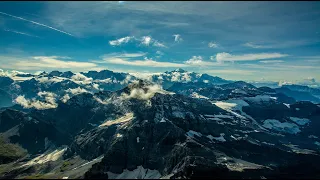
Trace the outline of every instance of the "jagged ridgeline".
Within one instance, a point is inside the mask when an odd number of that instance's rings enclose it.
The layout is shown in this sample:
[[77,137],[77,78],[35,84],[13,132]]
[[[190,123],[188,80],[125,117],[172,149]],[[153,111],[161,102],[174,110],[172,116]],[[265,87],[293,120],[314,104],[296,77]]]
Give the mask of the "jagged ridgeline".
[[14,71],[3,73],[0,80],[0,178],[91,178],[107,178],[111,179],[120,178],[141,179],[178,178],[319,178],[320,144],[320,120],[319,89],[297,85],[286,85],[273,88],[265,86],[259,87],[244,81],[232,81],[213,76],[177,69],[173,71],[141,77],[136,74],[120,73],[107,70],[76,73],[54,71],[31,74]]

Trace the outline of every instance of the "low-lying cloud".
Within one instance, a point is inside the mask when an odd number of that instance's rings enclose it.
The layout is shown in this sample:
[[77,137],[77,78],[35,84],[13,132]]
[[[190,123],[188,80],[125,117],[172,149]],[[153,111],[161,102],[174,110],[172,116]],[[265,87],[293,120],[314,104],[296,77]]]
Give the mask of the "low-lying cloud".
[[33,108],[42,110],[43,109],[48,109],[55,108],[58,106],[56,102],[56,96],[54,93],[48,92],[40,92],[39,91],[38,96],[41,100],[38,100],[34,98],[32,99],[27,99],[23,96],[18,96],[15,100],[16,103],[19,104],[25,108]]
[[80,73],[74,73],[76,74],[72,76],[71,79],[72,81],[78,84],[82,84],[87,85],[85,84],[90,84],[94,81],[93,80],[92,78],[89,78],[84,75]]
[[66,90],[65,91],[74,95],[80,94],[83,93],[87,93],[88,91],[87,90],[80,87],[72,89],[70,88]]
[[71,98],[69,95],[70,94],[65,94],[60,100],[65,103]]
[[156,93],[166,94],[170,94],[171,93],[164,90],[163,90],[161,86],[157,84],[153,85],[146,86],[142,88],[135,88],[131,89],[130,94],[123,93],[120,98],[123,99],[130,99],[132,98],[144,100],[148,100],[153,97]]

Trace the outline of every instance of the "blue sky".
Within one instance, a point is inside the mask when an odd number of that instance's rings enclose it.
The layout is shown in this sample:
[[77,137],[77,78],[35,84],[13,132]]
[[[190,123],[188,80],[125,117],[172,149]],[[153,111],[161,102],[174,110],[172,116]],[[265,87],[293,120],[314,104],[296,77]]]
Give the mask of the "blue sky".
[[18,70],[28,72],[59,70],[64,71],[71,70],[77,72],[82,71],[108,69],[116,71],[133,72],[162,72],[175,69],[179,67],[187,70],[219,76],[227,79],[248,80],[297,81],[310,78],[320,79],[320,2],[193,2],[138,2],[122,1],[104,2],[0,2],[0,69],[9,70]]

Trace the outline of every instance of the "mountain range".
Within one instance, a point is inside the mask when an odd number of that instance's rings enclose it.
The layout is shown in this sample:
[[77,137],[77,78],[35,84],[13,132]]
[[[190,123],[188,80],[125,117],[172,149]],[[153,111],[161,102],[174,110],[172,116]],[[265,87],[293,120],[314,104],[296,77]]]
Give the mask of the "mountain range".
[[107,70],[75,73],[54,71],[32,74],[17,72],[0,75],[0,178],[82,178],[99,179],[136,178],[142,179],[217,178],[292,178],[296,179],[319,178],[320,144],[320,89],[299,85],[283,85],[279,87],[256,86],[247,82],[226,80],[219,77],[176,69],[176,70],[152,75],[143,79],[128,73],[120,73]]

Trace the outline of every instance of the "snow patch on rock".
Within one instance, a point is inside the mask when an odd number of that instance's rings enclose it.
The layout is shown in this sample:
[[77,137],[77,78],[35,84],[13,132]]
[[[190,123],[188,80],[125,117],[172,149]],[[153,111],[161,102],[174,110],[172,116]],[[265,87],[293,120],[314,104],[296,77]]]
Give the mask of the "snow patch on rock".
[[294,117],[290,117],[291,120],[297,123],[297,124],[302,126],[307,124],[311,121],[309,119],[303,118]]
[[277,120],[273,119],[268,119],[263,122],[263,127],[281,132],[289,133],[292,134],[296,134],[300,132],[302,132],[301,131],[297,125],[292,123],[284,122],[283,123]]
[[109,120],[104,123],[98,126],[101,127],[110,126],[116,124],[120,124],[125,123],[132,120],[133,118],[133,113],[127,113],[126,115],[115,120]]
[[194,138],[195,136],[195,135],[199,137],[203,136],[202,135],[200,132],[192,131],[194,130],[190,130],[185,134],[188,136]]
[[132,171],[130,171],[126,169],[120,174],[116,174],[111,172],[107,172],[109,179],[159,179],[161,176],[160,172],[157,170],[145,169],[141,166],[138,166],[137,168]]
[[286,107],[290,108],[290,104],[283,103]]
[[205,136],[211,140],[213,140],[213,139],[221,142],[225,142],[226,141],[224,137],[224,135],[222,132],[219,137],[214,137],[211,135],[209,135]]

